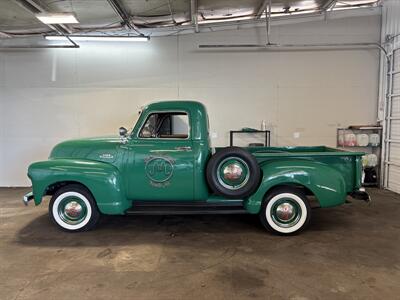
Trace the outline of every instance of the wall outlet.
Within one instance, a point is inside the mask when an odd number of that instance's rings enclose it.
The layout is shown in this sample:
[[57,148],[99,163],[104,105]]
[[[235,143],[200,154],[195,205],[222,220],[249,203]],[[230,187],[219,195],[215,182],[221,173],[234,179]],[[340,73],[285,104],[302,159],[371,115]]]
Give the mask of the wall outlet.
[[216,132],[211,132],[211,138],[214,139],[218,138],[218,133]]
[[300,138],[300,132],[294,132],[293,134],[293,138],[297,139]]

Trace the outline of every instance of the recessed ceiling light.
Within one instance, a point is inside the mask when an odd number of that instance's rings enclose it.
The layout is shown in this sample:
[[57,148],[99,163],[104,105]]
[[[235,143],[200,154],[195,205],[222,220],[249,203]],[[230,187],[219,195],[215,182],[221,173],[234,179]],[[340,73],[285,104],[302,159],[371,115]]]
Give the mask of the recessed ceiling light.
[[[102,36],[98,35],[96,36],[72,35],[67,36],[72,40],[75,41],[101,41],[122,42],[141,42],[148,41],[150,37],[140,36]],[[68,41],[68,40],[65,36],[53,35],[47,35],[46,34],[45,39],[49,40],[58,41]]]
[[79,23],[74,14],[72,13],[40,13],[35,15],[37,19],[46,24],[74,24]]

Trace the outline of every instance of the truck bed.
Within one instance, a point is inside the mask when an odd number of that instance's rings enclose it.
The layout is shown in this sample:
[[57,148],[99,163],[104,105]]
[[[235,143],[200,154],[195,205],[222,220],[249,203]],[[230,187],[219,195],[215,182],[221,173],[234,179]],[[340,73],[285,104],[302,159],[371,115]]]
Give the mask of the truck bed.
[[323,146],[314,146],[306,147],[308,146],[292,147],[247,147],[246,149],[250,152],[259,160],[261,160],[265,157],[271,157],[275,156],[286,157],[307,157],[314,156],[312,157],[329,156],[361,156],[365,154],[361,152],[355,152],[342,150],[340,149]]
[[[349,151],[323,146],[300,146],[298,147],[246,147],[245,149],[254,155],[260,165],[268,164],[268,162],[279,160],[289,160],[293,159],[310,160],[325,164],[340,172],[344,176],[346,183],[346,189],[349,193],[354,190],[355,187],[360,187],[361,179],[358,174],[361,173],[356,171],[362,168],[361,157],[366,153]],[[215,151],[219,151],[217,147]]]
[[[254,155],[260,162],[264,160],[264,158],[277,157],[306,157],[337,156],[361,156],[366,153],[360,152],[346,151],[341,149],[323,146],[287,146],[285,147],[243,147],[248,151]],[[216,150],[223,149],[223,147],[217,147]]]

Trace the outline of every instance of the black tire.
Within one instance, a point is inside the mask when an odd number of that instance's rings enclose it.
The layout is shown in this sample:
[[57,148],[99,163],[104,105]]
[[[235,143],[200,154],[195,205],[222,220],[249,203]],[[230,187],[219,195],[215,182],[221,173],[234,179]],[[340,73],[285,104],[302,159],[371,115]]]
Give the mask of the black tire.
[[[220,150],[211,157],[207,165],[206,174],[208,184],[212,191],[219,195],[229,198],[236,199],[244,198],[251,195],[257,188],[260,182],[261,172],[257,161],[253,155],[244,149],[237,147],[228,147]],[[239,185],[230,185],[225,183],[220,174],[220,170],[223,165],[224,161],[231,160],[229,159],[236,160],[243,167],[239,170],[245,169],[247,175]]]
[[280,235],[293,235],[298,233],[305,229],[309,224],[311,216],[311,208],[308,200],[305,194],[299,189],[288,186],[283,186],[272,190],[263,201],[261,209],[259,213],[260,221],[267,230]]
[[77,184],[69,184],[58,189],[53,195],[49,204],[49,216],[52,222],[58,226],[61,229],[68,232],[78,232],[91,230],[96,226],[100,218],[100,213],[98,209],[94,198],[88,189],[81,185]]

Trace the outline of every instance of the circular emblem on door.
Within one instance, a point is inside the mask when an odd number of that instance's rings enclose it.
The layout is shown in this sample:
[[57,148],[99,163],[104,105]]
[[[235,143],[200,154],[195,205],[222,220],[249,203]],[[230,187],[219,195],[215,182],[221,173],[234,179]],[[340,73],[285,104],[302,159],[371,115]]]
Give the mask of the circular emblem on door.
[[173,165],[172,161],[166,158],[162,157],[151,157],[146,163],[145,167],[145,171],[148,178],[152,181],[158,183],[162,183],[167,181],[172,177],[173,173]]

